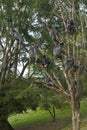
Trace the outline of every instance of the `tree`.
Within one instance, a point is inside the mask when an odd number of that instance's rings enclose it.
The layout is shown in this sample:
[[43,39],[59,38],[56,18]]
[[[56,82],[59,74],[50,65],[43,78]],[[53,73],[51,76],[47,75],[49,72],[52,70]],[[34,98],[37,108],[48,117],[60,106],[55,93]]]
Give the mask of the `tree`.
[[[57,36],[56,41],[53,41],[55,47],[55,44],[60,44],[58,43],[64,42],[65,44],[64,51],[65,49],[65,55],[63,58],[63,60],[55,60],[59,65],[60,63],[60,69],[62,68],[63,73],[68,87],[68,91],[65,90],[62,83],[59,79],[56,74],[52,74],[54,75],[53,77],[51,76],[49,71],[48,69],[49,67],[45,69],[43,66],[41,66],[43,70],[45,73],[53,83],[53,87],[48,85],[46,85],[47,87],[55,89],[55,90],[63,93],[71,99],[72,111],[72,120],[73,130],[80,130],[80,113],[79,113],[82,88],[82,83],[84,80],[87,64],[86,59],[86,54],[87,56],[86,49],[86,26],[86,9],[85,11],[86,6],[85,4],[78,1],[77,2],[73,0],[69,1],[68,0],[64,2],[65,1],[57,0],[53,1],[54,3],[51,1],[45,0],[47,1],[39,1],[40,9],[42,8],[43,10],[39,12],[39,14],[41,18],[42,23],[44,23],[47,30],[50,31],[51,29],[50,27],[53,22],[54,25],[58,23],[59,18],[61,22],[60,27],[62,24],[63,27],[61,31],[58,30],[58,35]],[[47,54],[51,54],[51,59],[52,57],[52,55],[50,49],[52,46],[49,43],[50,47],[50,48],[46,49]],[[45,7],[50,7],[49,10],[50,11],[46,10],[43,9]],[[65,65],[69,63],[69,67]],[[51,73],[55,73],[55,71],[51,72]],[[74,28],[71,27],[73,26]],[[77,16],[76,14],[77,12]],[[54,81],[55,79],[55,83]]]
[[[28,29],[33,18],[29,19],[27,16],[30,8],[32,15],[30,13],[30,17],[34,16],[31,8],[31,5],[29,9],[29,6],[31,3],[27,3],[29,1],[25,1],[21,3],[20,1],[13,1],[7,0],[9,1],[1,1],[0,4],[0,22],[1,20],[0,31],[0,100],[0,129],[3,130],[13,130],[12,126],[9,124],[8,119],[7,121],[9,115],[15,112],[15,113],[19,113],[25,111],[27,107],[30,107],[35,110],[38,105],[38,103],[37,99],[38,101],[37,94],[35,97],[35,93],[33,90],[34,95],[33,99],[30,98],[29,97],[30,96],[23,93],[27,89],[27,91],[28,91],[30,95],[32,95],[31,92],[29,92],[29,87],[28,90],[27,87],[28,86],[30,86],[30,81],[32,76],[28,77],[27,81],[23,76],[27,66],[29,66],[30,61],[29,56],[29,52],[28,54],[29,48],[29,44],[27,44],[27,40],[30,40],[33,44],[34,37],[33,37],[29,34],[28,33],[29,30]],[[24,19],[25,13],[26,11],[26,14],[27,20]],[[25,98],[27,100],[29,99],[29,103],[25,102]],[[22,15],[21,14],[23,15],[23,17],[19,17]],[[26,36],[23,35],[26,33]],[[36,101],[37,101],[37,102],[33,102]],[[24,24],[25,22],[25,26]]]
[[61,109],[62,110],[68,107],[69,107],[69,103],[66,98],[65,100],[61,95],[57,95],[59,94],[55,92],[56,91],[50,90],[47,88],[43,88],[42,90],[41,88],[40,101],[40,108],[47,110],[50,114],[54,123],[56,120],[56,109]]
[[[86,19],[86,2],[81,3],[81,1],[67,0],[66,1],[60,0],[39,0],[33,1],[35,0],[29,1],[28,0],[22,1],[15,1],[6,0],[1,2],[0,15],[1,26],[0,37],[0,53],[1,57],[0,64],[1,71],[0,75],[0,86],[3,91],[4,86],[8,86],[13,89],[17,86],[16,81],[18,77],[22,78],[25,70],[28,69],[28,75],[29,85],[33,86],[37,84],[39,86],[44,85],[56,91],[61,93],[69,98],[71,102],[72,108],[72,118],[73,130],[80,130],[80,112],[79,114],[82,87],[85,75],[85,70],[87,66],[86,63],[86,57],[87,53],[85,47],[86,49],[86,42],[87,38],[86,34],[87,30]],[[62,56],[63,56],[62,60],[58,57],[53,56],[53,49],[56,45],[64,42],[64,48],[62,52]],[[29,57],[29,49],[31,45],[37,50],[38,56],[41,61],[37,63],[34,62],[34,58],[30,60]],[[42,58],[44,54],[51,60],[50,65],[46,68],[41,64]],[[57,26],[58,31],[56,37],[51,39],[50,37],[52,33],[52,27]],[[47,84],[43,79],[46,77],[53,83],[51,85]],[[67,59],[71,66],[69,70],[65,66]],[[71,22],[75,29],[71,29],[71,32],[69,31]],[[7,102],[1,106],[1,110],[6,106]],[[22,70],[20,71],[18,70],[21,63]],[[8,76],[11,80],[7,83]],[[15,35],[14,33],[15,32],[19,35]],[[73,20],[70,22],[66,20]],[[4,124],[2,129],[4,130]],[[54,39],[56,41],[51,41]]]

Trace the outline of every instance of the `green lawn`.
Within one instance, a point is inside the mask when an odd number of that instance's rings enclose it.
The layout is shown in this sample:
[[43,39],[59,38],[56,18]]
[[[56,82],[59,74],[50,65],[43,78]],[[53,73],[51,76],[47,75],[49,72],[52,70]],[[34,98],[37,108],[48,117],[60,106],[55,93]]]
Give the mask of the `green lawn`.
[[[20,127],[21,126],[25,126],[31,124],[39,124],[51,121],[52,119],[48,111],[38,109],[37,111],[33,111],[29,110],[27,113],[14,115],[9,117],[9,119],[8,119],[10,123],[11,123],[14,128]],[[82,130],[87,130],[83,127],[86,127],[87,129],[87,124],[86,126],[87,122],[87,101],[83,102],[81,104],[81,116],[82,126],[84,129]],[[70,109],[60,110],[56,110],[56,118],[60,120],[68,119],[71,119],[71,109],[69,108]],[[68,120],[67,121],[66,126],[67,124],[66,128],[70,126],[71,124],[70,122],[70,125]]]
[[[43,110],[39,110],[39,108],[37,111],[33,111],[31,110],[26,113],[22,114],[12,115],[14,116],[9,117],[9,119],[8,119],[10,123],[11,123],[14,128],[21,127],[19,126],[24,126],[30,124],[36,124],[40,123],[38,124],[48,122],[52,120],[52,119],[48,111]],[[71,113],[70,110],[71,109],[67,109],[63,110],[56,110],[56,118],[59,119],[63,119],[67,117],[70,117],[71,114],[69,113]]]
[[31,110],[27,112],[28,113],[14,115],[10,117],[9,116],[9,121],[12,125],[13,127],[17,127],[24,126],[28,124],[35,124],[43,122],[46,122],[50,120],[50,116],[48,112],[43,110],[31,111]]

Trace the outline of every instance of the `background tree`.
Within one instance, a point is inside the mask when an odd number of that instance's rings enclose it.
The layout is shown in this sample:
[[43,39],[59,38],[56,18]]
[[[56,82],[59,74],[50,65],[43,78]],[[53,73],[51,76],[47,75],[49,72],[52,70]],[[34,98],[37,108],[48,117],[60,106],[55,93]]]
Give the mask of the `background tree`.
[[68,107],[69,107],[69,103],[66,98],[65,100],[61,95],[57,95],[59,94],[55,92],[55,91],[47,89],[48,88],[43,88],[42,90],[42,94],[40,96],[40,108],[47,110],[50,114],[54,123],[56,120],[56,109],[58,109],[62,110]]
[[[13,1],[7,0],[9,1],[0,1],[0,19],[1,23],[0,30],[0,99],[1,97],[0,106],[0,129],[5,130],[13,130],[13,129],[7,120],[8,116],[13,113],[16,112],[18,113],[26,110],[27,107],[30,107],[35,110],[38,105],[38,101],[35,103],[37,97],[37,101],[38,99],[37,94],[35,94],[35,91],[32,90],[33,94],[34,93],[34,98],[31,93],[27,87],[30,86],[30,81],[28,78],[26,81],[24,77],[23,79],[23,75],[26,69],[30,62],[29,55],[29,49],[30,45],[27,42],[31,41],[32,45],[35,38],[35,36],[33,36],[30,34],[32,29],[34,29],[33,25],[32,25],[35,19],[34,17],[35,13],[33,11],[35,10],[30,6],[34,6],[33,5],[30,1],[19,2],[21,1]],[[24,94],[24,93],[26,89],[30,94],[30,99],[29,96],[29,95]],[[32,73],[29,78],[31,79],[32,76],[34,72],[32,70]],[[27,103],[26,104],[25,99],[27,100],[29,99],[29,102]],[[28,16],[29,13],[29,18]],[[22,14],[22,18],[21,16]],[[25,35],[26,33],[26,37]]]

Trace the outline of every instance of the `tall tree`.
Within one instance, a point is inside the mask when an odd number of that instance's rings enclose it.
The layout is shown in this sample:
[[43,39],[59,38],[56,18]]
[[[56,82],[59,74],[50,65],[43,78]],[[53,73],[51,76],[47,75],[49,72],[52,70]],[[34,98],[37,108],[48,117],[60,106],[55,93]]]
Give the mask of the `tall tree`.
[[[29,50],[30,46],[29,44],[33,44],[34,40],[35,42],[35,37],[34,37],[29,33],[34,30],[34,29],[33,25],[30,24],[34,22],[34,9],[32,8],[33,4],[33,1],[15,1],[17,0],[12,1],[8,0],[9,1],[4,0],[6,1],[1,0],[0,3],[0,22],[1,20],[0,29],[0,97],[1,101],[0,102],[0,129],[3,130],[13,130],[12,126],[9,123],[7,119],[8,119],[8,115],[14,112],[22,112],[23,108],[25,111],[25,108],[22,101],[23,101],[22,97],[23,89],[22,84],[18,83],[19,82],[23,83],[23,87],[24,85],[25,87],[27,82],[29,84],[31,84],[26,81],[26,83],[24,83],[22,78],[25,71],[30,62],[29,54]],[[33,102],[33,104],[29,103],[34,110],[38,104]],[[18,95],[22,98],[17,98],[18,96]],[[20,93],[21,90],[21,94],[17,94]],[[31,99],[34,100],[34,99],[35,98]],[[29,13],[29,17],[28,15]]]
[[[80,101],[81,99],[83,83],[86,72],[87,63],[86,60],[86,54],[87,56],[86,49],[86,6],[85,4],[78,1],[77,2],[73,0],[69,1],[58,0],[52,1],[47,0],[45,1],[39,1],[38,4],[38,10],[41,9],[43,10],[39,12],[38,16],[40,20],[48,31],[52,39],[52,43],[54,44],[52,47],[51,43],[48,43],[47,47],[45,50],[45,55],[50,55],[51,58],[55,58],[52,55],[52,50],[50,49],[53,49],[53,55],[57,57],[56,58],[54,61],[56,64],[57,62],[60,67],[60,68],[62,71],[66,81],[68,89],[67,87],[67,89],[68,91],[65,90],[64,86],[61,81],[57,74],[48,64],[48,67],[46,68],[43,66],[41,66],[43,70],[45,73],[53,83],[53,86],[52,84],[50,85],[46,84],[46,86],[54,89],[57,91],[61,92],[67,96],[70,97],[72,109],[72,122],[73,130],[80,130],[80,112],[79,114],[80,106]],[[64,48],[65,54],[63,51],[60,46],[63,42],[64,44]],[[52,25],[55,27],[56,25],[57,27],[53,29]],[[47,31],[45,31],[45,35],[47,32]],[[49,71],[49,67],[50,69],[52,71]],[[53,75],[53,76],[50,75],[54,74]],[[61,28],[62,26],[62,30]]]

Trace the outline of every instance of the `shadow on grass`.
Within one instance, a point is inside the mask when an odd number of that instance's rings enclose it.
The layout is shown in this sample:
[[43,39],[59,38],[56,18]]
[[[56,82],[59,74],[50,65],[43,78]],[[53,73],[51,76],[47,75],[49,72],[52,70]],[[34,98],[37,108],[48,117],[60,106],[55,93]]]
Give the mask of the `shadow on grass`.
[[65,119],[67,118],[59,120],[58,120],[55,122],[51,122],[51,121],[47,123],[38,124],[34,125],[31,125],[19,128],[15,129],[16,130],[62,130],[67,126],[71,124],[71,119],[69,118]]

